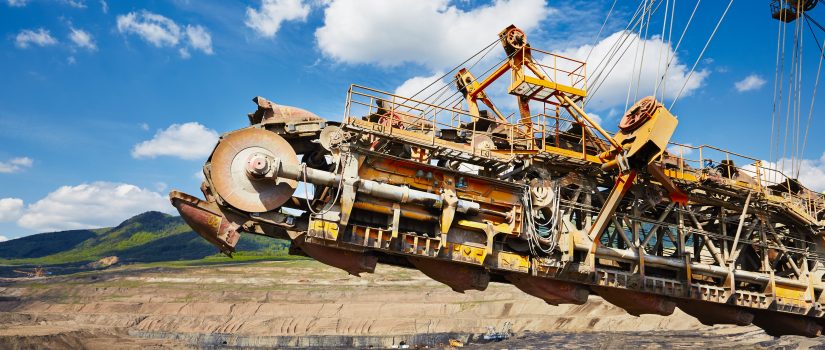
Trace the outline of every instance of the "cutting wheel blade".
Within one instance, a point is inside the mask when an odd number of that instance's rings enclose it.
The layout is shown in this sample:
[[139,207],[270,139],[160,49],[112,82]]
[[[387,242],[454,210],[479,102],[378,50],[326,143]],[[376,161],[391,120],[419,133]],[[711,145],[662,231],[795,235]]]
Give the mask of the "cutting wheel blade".
[[287,141],[273,132],[258,128],[247,128],[225,135],[218,144],[211,157],[211,181],[217,194],[228,203],[238,209],[248,212],[264,212],[276,209],[288,201],[294,192],[297,185],[297,181],[278,178],[277,182],[268,179],[258,180],[250,179],[246,173],[246,163],[250,155],[257,153],[265,154],[280,159],[282,163],[295,165],[299,164],[295,151]]

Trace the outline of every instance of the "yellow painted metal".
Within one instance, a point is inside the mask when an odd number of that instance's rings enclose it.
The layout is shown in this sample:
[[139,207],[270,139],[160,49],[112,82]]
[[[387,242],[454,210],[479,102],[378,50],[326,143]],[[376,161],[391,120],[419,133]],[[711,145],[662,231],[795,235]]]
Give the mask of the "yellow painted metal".
[[487,87],[509,70],[511,66],[509,62],[506,62],[501,65],[492,73],[486,78],[478,84],[474,91],[470,93],[470,97],[474,99]]
[[604,161],[597,156],[593,154],[583,154],[582,152],[551,146],[545,146],[544,152],[549,154],[558,155],[571,158],[584,160],[594,164],[602,164]]
[[655,146],[657,151],[655,154],[645,154],[645,158],[649,156],[653,159],[657,159],[665,151],[670,140],[678,124],[678,120],[663,106],[657,107],[650,120],[637,129],[630,132],[621,131],[615,134],[613,138],[627,151],[626,157],[630,158],[643,149],[648,153],[649,149],[644,147]]
[[451,249],[450,249],[453,260],[480,265],[484,263],[487,253],[485,247],[468,244],[450,243]]
[[777,302],[788,305],[793,305],[799,307],[806,307],[808,304],[808,300],[807,295],[808,289],[802,287],[786,286],[777,284],[774,288],[774,294]]
[[593,240],[594,244],[592,245],[591,254],[594,254],[599,245],[602,234],[608,226],[621,200],[630,188],[635,180],[637,173],[634,169],[626,173],[621,174],[616,178],[616,182],[599,213],[589,233],[590,238]]
[[529,271],[530,265],[530,260],[529,256],[508,252],[501,251],[497,253],[497,263],[498,267],[502,269],[526,273]]
[[[462,227],[478,229],[478,230],[483,231],[489,226],[485,223],[467,220],[460,220],[456,223]],[[517,232],[513,232],[513,227],[511,224],[503,223],[491,223],[494,231],[498,233],[513,234],[518,234]]]
[[328,221],[320,220],[311,220],[309,223],[309,235],[314,237],[332,241],[336,241],[338,237],[339,231],[339,227],[338,223]]
[[552,95],[555,90],[566,94],[585,97],[587,95],[586,90],[577,88],[538,78],[526,75],[522,75],[517,80],[513,81],[509,87],[508,92],[512,94],[527,96],[536,96],[536,92],[546,89],[551,91],[545,95],[541,96],[540,100],[544,100]]
[[573,101],[568,97],[564,95],[558,95],[557,97],[560,102],[564,102],[572,108],[594,128],[601,134],[602,134],[609,143],[617,150],[621,150],[622,148],[599,124],[595,122],[588,116],[586,112]]

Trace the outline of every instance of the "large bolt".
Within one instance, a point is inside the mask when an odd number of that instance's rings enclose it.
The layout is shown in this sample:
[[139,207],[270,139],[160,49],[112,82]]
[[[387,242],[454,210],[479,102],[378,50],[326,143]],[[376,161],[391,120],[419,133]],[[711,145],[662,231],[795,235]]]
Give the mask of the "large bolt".
[[271,166],[270,161],[265,155],[259,153],[255,153],[249,157],[247,161],[246,170],[248,174],[254,177],[262,177],[266,175],[269,171]]

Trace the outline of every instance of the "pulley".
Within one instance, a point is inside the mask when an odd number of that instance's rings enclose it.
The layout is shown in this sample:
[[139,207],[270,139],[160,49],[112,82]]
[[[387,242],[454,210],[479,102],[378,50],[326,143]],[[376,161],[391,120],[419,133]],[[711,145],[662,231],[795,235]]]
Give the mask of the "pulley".
[[619,127],[622,131],[631,132],[637,129],[651,118],[656,109],[659,105],[654,96],[648,96],[636,102],[624,115],[620,122]]

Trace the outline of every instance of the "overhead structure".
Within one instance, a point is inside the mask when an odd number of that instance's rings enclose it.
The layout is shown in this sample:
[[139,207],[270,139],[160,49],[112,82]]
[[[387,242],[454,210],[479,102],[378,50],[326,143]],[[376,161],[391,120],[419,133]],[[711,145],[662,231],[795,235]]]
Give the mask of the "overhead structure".
[[804,16],[804,12],[811,10],[818,4],[819,0],[771,0],[770,4],[771,14],[773,18],[787,23],[792,22],[801,17]]
[[[615,134],[608,131],[586,112],[587,78],[586,63],[532,48],[522,30],[510,25],[498,37],[506,58],[476,79],[471,67],[457,70],[455,80],[459,100],[436,105],[431,99],[414,99],[352,84],[341,122],[325,120],[305,110],[277,105],[257,96],[249,127],[223,135],[204,167],[203,200],[173,190],[170,200],[193,229],[227,255],[232,253],[242,235],[253,234],[289,240],[293,254],[303,254],[356,275],[373,271],[378,263],[414,268],[459,292],[485,289],[490,282],[508,283],[551,304],[583,304],[593,293],[633,314],[669,315],[678,307],[707,324],[756,324],[770,334],[819,335],[825,322],[825,255],[825,198],[752,158],[711,146],[680,145],[670,142],[679,120],[653,96],[640,99],[624,115]],[[518,115],[504,115],[485,91],[500,80],[515,99]]]

